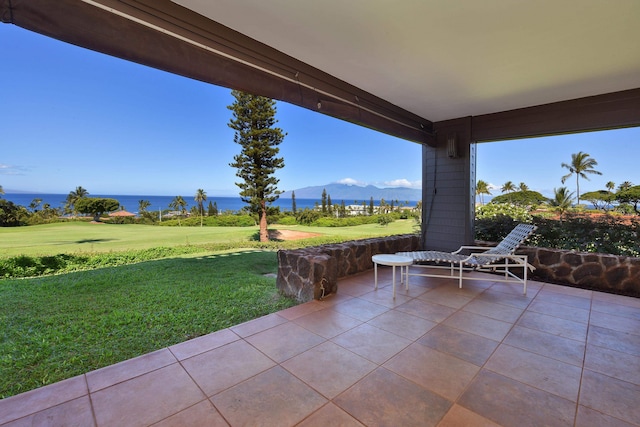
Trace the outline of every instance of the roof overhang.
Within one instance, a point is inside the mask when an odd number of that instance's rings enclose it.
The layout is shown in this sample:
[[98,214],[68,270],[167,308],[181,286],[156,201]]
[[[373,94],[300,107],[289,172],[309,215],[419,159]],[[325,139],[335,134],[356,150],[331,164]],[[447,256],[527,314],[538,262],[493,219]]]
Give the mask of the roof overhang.
[[0,17],[5,21],[73,44],[213,84],[271,97],[420,143],[434,144],[433,132],[439,122],[471,116],[473,140],[491,140],[640,125],[640,55],[636,41],[640,39],[640,2],[634,0],[603,2],[599,0],[519,2],[496,0],[461,2],[429,1],[389,2],[385,0],[304,2],[245,0],[15,0],[0,0]]

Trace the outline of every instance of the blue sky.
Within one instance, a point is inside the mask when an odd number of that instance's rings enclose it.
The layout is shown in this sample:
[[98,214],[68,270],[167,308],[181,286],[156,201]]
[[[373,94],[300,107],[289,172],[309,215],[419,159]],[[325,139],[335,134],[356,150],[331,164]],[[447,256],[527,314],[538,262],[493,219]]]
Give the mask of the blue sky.
[[[234,169],[228,165],[241,148],[233,142],[233,131],[227,126],[232,114],[226,107],[233,102],[230,90],[192,80],[73,46],[6,24],[0,24],[0,78],[3,84],[0,106],[0,184],[4,189],[45,193],[67,193],[80,185],[94,194],[172,195],[193,193],[203,187],[209,196],[234,196],[238,194]],[[421,174],[421,146],[282,102],[277,102],[278,125],[288,134],[279,149],[286,166],[277,172],[281,191],[342,181],[362,185],[420,187]],[[603,175],[581,182],[581,192],[604,188],[607,181],[640,183],[637,168],[640,155],[640,128],[478,145],[477,177],[499,187],[506,181],[524,182],[531,188],[549,196],[566,172],[559,164],[570,161],[571,153],[585,151],[595,158]],[[566,184],[573,190],[573,181]]]

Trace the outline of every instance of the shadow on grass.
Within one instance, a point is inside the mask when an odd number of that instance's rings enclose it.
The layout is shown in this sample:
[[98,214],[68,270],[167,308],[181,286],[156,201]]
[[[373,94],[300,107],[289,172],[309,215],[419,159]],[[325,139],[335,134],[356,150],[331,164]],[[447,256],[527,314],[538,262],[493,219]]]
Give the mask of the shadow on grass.
[[[287,241],[285,240],[287,239],[283,238],[282,233],[278,230],[268,229],[268,231],[269,241],[274,242],[282,242]],[[260,240],[260,233],[261,232],[257,231],[255,233],[250,236],[250,240],[253,241],[259,242]]]
[[83,240],[78,240],[73,243],[81,244],[90,243],[95,243],[113,241],[117,239],[81,239]]

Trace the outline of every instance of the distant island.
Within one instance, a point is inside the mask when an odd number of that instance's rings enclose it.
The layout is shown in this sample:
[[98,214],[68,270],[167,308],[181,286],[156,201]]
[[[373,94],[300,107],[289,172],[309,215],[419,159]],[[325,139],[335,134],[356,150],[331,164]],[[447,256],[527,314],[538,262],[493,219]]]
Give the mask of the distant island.
[[[323,189],[326,190],[328,196],[330,196],[333,203],[339,203],[342,199],[348,204],[357,201],[369,201],[372,196],[374,200],[384,199],[387,201],[397,200],[402,202],[407,201],[418,201],[422,199],[422,190],[404,187],[380,188],[372,185],[362,186],[333,183],[325,185],[306,187],[294,190],[296,199],[321,199]],[[286,191],[280,195],[280,199],[287,198],[291,198],[292,191]]]

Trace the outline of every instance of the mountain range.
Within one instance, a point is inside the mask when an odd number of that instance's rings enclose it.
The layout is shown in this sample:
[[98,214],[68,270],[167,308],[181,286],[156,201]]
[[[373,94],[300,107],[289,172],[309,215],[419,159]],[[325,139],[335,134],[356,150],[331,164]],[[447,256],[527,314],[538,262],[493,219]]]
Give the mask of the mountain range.
[[[325,185],[306,187],[294,190],[296,199],[321,199],[323,190],[326,190],[328,196],[330,196],[333,203],[338,203],[343,200],[348,204],[357,201],[369,201],[372,196],[375,201],[382,199],[389,201],[393,200],[404,201],[418,201],[422,199],[422,190],[405,187],[380,188],[372,185],[362,186],[333,183]],[[286,191],[280,195],[280,198],[290,198],[292,191]]]

